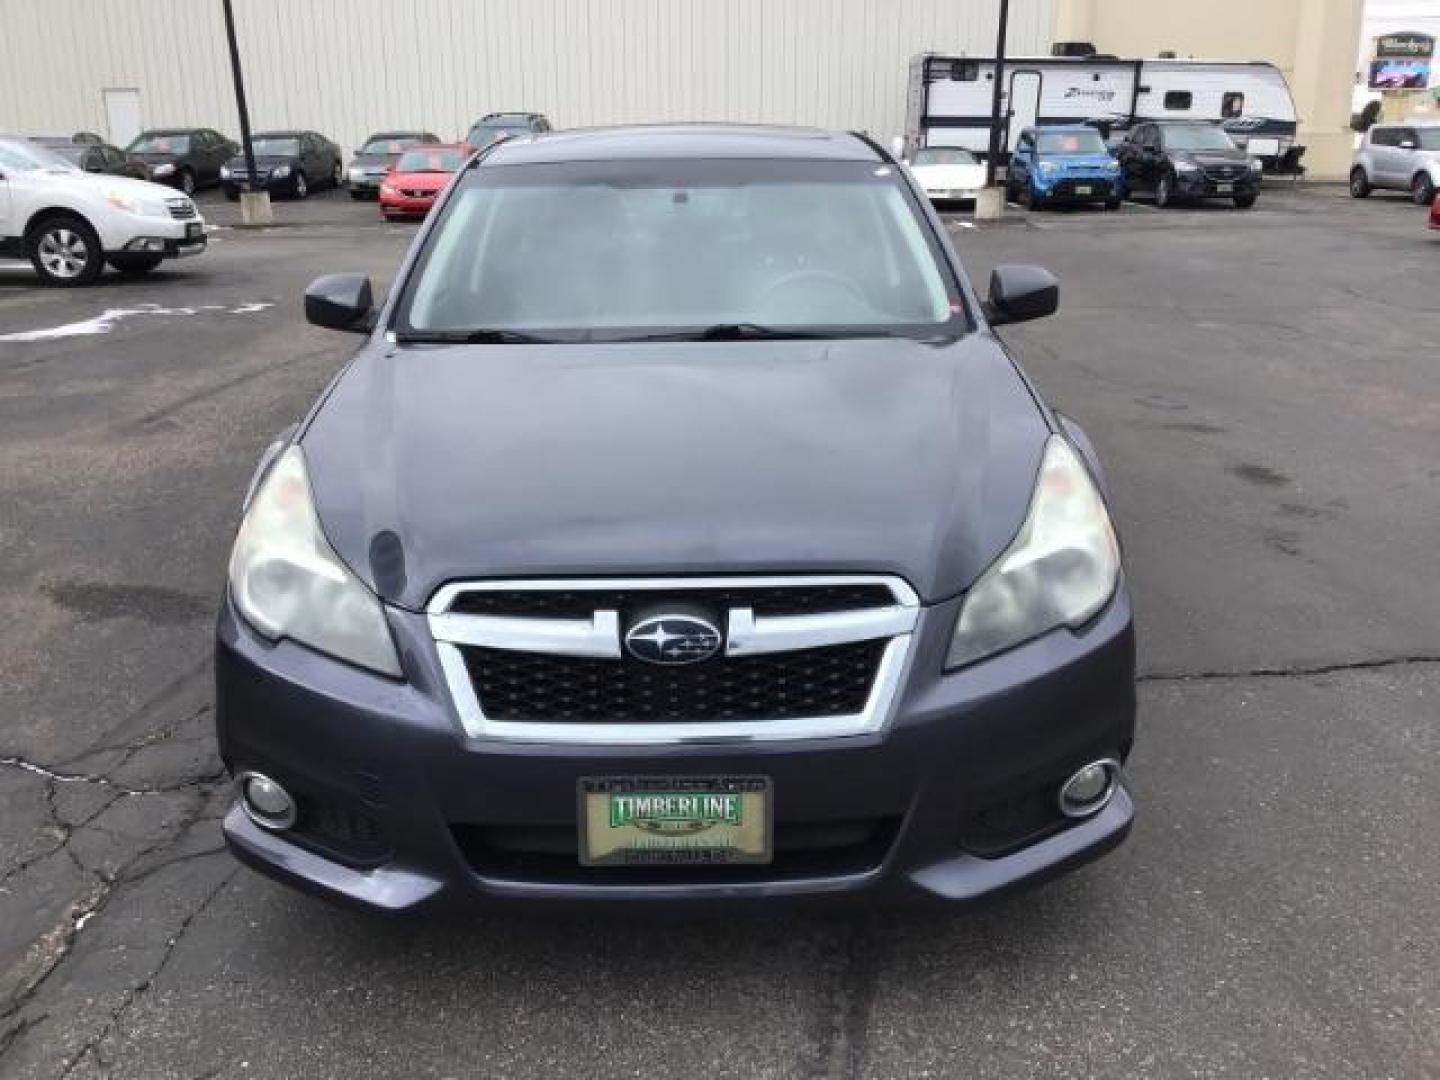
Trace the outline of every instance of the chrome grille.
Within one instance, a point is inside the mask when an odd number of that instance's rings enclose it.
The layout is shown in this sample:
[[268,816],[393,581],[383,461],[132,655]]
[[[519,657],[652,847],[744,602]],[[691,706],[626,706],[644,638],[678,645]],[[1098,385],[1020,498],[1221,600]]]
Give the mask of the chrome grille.
[[[892,577],[630,579],[467,583],[443,587],[429,606],[428,620],[462,726],[471,737],[604,744],[839,737],[876,731],[887,722],[919,613],[918,599],[906,583]],[[648,663],[622,645],[626,629],[648,614],[703,610],[723,632],[723,644],[713,657],[687,664]]]

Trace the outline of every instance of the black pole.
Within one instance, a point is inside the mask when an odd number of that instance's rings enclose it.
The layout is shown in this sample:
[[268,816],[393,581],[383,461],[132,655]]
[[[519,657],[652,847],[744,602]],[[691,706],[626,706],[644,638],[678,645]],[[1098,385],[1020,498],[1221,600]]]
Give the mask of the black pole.
[[248,111],[245,94],[243,78],[236,36],[231,0],[222,0],[241,135],[241,139],[247,168],[247,180],[244,189],[252,192],[256,170]]
[[1002,103],[1005,66],[1009,0],[1000,0],[997,42],[995,56],[994,81],[992,99],[992,111],[986,170],[986,182],[989,187],[995,187],[998,159],[1001,152],[1002,116]]

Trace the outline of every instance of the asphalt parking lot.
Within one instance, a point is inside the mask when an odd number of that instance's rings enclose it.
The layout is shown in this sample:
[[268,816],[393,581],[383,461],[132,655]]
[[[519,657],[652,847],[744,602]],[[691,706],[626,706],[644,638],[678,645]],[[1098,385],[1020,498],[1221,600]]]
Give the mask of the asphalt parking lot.
[[[217,822],[229,796],[210,734],[209,634],[240,499],[260,449],[325,387],[354,342],[303,324],[300,291],[318,273],[358,269],[387,284],[414,228],[380,223],[375,207],[328,194],[278,208],[281,228],[216,231],[211,251],[135,283],[42,292],[24,268],[0,268],[0,1069],[4,1077],[702,1076],[715,1077],[1435,1076],[1440,1068],[1440,577],[1440,413],[1434,273],[1440,242],[1416,207],[1384,195],[1356,204],[1336,189],[1279,188],[1248,213],[1216,208],[1025,213],[984,229],[948,218],[977,285],[997,262],[1040,262],[1061,278],[1061,313],[1003,333],[1045,395],[1087,428],[1107,464],[1139,619],[1142,723],[1129,777],[1140,815],[1129,843],[1066,880],[970,912],[790,911],[738,919],[568,916],[446,908],[427,919],[387,922],[295,894],[239,867],[220,846]],[[233,225],[234,208],[211,194],[201,199],[214,224]]]

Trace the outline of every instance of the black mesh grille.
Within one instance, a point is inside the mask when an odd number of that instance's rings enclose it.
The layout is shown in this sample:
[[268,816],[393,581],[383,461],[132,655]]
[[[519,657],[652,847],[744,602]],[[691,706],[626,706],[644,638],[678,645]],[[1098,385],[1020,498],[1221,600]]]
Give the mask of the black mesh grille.
[[897,602],[884,584],[858,583],[830,585],[735,587],[720,589],[632,590],[614,589],[534,590],[524,589],[468,592],[457,597],[449,610],[459,613],[519,617],[580,619],[589,617],[597,610],[618,610],[624,615],[659,603],[681,601],[697,603],[722,611],[734,607],[751,607],[757,616],[805,615],[890,606]]
[[167,202],[168,211],[172,218],[183,220],[192,219],[196,216],[197,212],[193,204],[187,201],[173,200]]
[[723,657],[684,666],[654,665],[631,659],[613,660],[567,657],[473,647],[461,647],[483,711],[495,721],[636,723],[759,720],[850,715],[864,710],[887,639],[747,657]]

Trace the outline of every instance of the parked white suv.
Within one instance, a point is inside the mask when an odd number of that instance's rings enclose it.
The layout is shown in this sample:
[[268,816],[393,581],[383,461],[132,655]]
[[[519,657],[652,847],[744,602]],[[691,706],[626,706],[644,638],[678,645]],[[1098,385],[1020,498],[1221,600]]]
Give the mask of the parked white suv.
[[20,138],[5,136],[0,137],[0,254],[29,258],[44,284],[61,287],[88,284],[98,277],[107,261],[124,276],[141,275],[155,268],[163,259],[200,253],[206,246],[206,227],[192,200],[165,186],[130,178],[84,172],[50,150]]
[[1426,205],[1432,203],[1440,184],[1440,122],[1416,123],[1379,123],[1369,129],[1356,152],[1350,176],[1350,192],[1356,198],[1366,197],[1375,188],[1409,190],[1417,204]]

